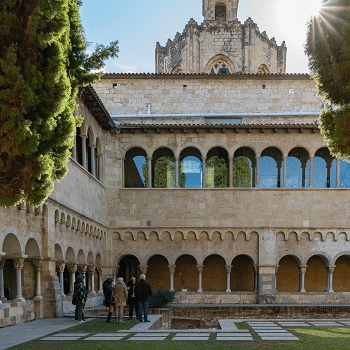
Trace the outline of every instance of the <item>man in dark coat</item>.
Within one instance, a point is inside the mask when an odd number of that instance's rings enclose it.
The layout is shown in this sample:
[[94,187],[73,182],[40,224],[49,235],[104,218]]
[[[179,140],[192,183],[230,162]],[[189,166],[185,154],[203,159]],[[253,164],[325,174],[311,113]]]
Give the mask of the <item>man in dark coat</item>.
[[136,318],[138,318],[138,314],[137,310],[138,310],[137,304],[137,300],[135,292],[136,282],[136,275],[132,274],[131,277],[130,281],[127,283],[128,295],[128,302],[127,300],[129,307],[129,320],[132,320],[133,314],[133,309],[135,309]]
[[[140,281],[136,284],[135,288],[135,292],[138,303],[138,317],[140,322],[144,321],[145,322],[151,322],[148,320],[149,306],[149,301],[150,297],[152,294],[152,290],[150,285],[146,280],[146,276],[142,273],[140,276]],[[142,313],[144,318],[142,321]]]
[[86,303],[88,291],[84,283],[84,279],[83,275],[79,275],[76,280],[74,284],[74,289],[72,301],[73,305],[76,305],[75,314],[75,320],[81,321],[85,319],[83,314],[83,310]]
[[111,304],[111,298],[113,290],[113,280],[112,278],[108,278],[108,279],[104,281],[103,286],[104,300],[103,305],[104,305],[109,308],[109,310],[107,318],[107,323],[112,323],[111,319],[112,315]]

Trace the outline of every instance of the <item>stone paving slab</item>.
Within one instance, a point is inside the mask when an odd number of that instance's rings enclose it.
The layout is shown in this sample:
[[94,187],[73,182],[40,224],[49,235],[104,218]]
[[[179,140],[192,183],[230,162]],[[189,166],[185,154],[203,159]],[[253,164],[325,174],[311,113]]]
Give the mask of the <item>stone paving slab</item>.
[[350,326],[350,322],[346,321],[341,321],[343,322],[339,322],[344,325]]
[[52,337],[82,337],[90,335],[90,333],[60,333],[56,334],[53,334]]
[[243,337],[240,335],[233,337],[222,337],[218,335],[216,339],[216,340],[221,341],[245,341],[252,340],[254,339],[250,336],[251,337]]
[[300,340],[297,337],[293,336],[284,337],[278,336],[275,337],[271,336],[262,336],[261,339],[264,340]]
[[124,336],[116,337],[109,337],[105,336],[107,337],[99,336],[100,337],[92,336],[94,337],[90,337],[83,339],[86,340],[90,340],[94,341],[98,340],[107,341],[113,341],[120,340],[124,338]]
[[222,330],[232,330],[239,331],[237,327],[234,322],[234,320],[230,320],[224,319],[222,320],[218,320],[219,325]]
[[40,339],[41,340],[53,340],[58,341],[71,340],[69,341],[73,340],[77,340],[81,338],[80,336],[76,337],[71,337],[73,336],[67,337],[55,337],[51,336],[49,337],[48,337]]
[[288,333],[288,331],[283,329],[277,329],[269,330],[267,329],[259,330],[253,329],[258,333]]
[[134,337],[129,338],[129,340],[136,341],[161,341],[165,340],[166,337],[162,336],[164,337],[136,337],[132,336]]
[[[149,317],[150,322],[140,322],[130,329],[128,330],[131,332],[143,332],[147,330],[157,322],[162,316],[163,315],[149,315],[148,319]],[[125,330],[123,331],[117,331],[120,332],[125,332]]]
[[217,337],[250,337],[251,335],[250,333],[244,334],[235,333],[231,332],[232,333],[219,333],[218,332]]
[[332,326],[340,326],[340,324],[336,322],[311,322],[309,323],[315,326],[327,326],[325,327]]
[[280,325],[284,327],[298,327],[311,326],[310,324],[303,322],[279,322]]
[[209,337],[202,337],[204,336],[196,337],[179,337],[175,336],[175,337],[171,339],[173,340],[184,341],[205,341],[209,339]]
[[131,333],[99,333],[92,335],[92,337],[121,337],[127,336]]
[[139,337],[137,336],[144,337],[162,337],[162,336],[166,337],[171,333],[138,333],[133,336],[135,337]]

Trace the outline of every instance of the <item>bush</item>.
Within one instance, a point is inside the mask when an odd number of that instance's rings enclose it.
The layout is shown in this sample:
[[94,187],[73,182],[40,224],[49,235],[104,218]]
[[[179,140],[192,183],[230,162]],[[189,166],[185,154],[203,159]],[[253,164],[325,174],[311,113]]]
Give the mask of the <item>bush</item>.
[[156,308],[160,308],[164,307],[170,303],[172,303],[175,297],[175,291],[163,290],[158,290],[154,292],[153,293],[150,299],[150,307]]

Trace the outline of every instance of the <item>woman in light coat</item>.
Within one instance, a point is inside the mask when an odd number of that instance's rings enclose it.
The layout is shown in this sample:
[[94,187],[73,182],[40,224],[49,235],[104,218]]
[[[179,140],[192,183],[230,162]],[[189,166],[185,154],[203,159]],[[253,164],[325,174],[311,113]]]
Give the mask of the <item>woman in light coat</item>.
[[111,299],[115,305],[115,311],[116,323],[123,323],[123,308],[126,303],[127,297],[128,297],[128,293],[127,288],[124,282],[122,277],[119,277],[116,284],[114,285]]

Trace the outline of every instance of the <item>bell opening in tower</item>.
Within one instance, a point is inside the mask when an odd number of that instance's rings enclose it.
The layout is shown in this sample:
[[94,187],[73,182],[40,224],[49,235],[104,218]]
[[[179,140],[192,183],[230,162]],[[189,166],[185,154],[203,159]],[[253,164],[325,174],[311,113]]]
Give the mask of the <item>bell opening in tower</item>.
[[226,21],[226,5],[221,3],[217,3],[215,7],[215,20],[222,20]]

